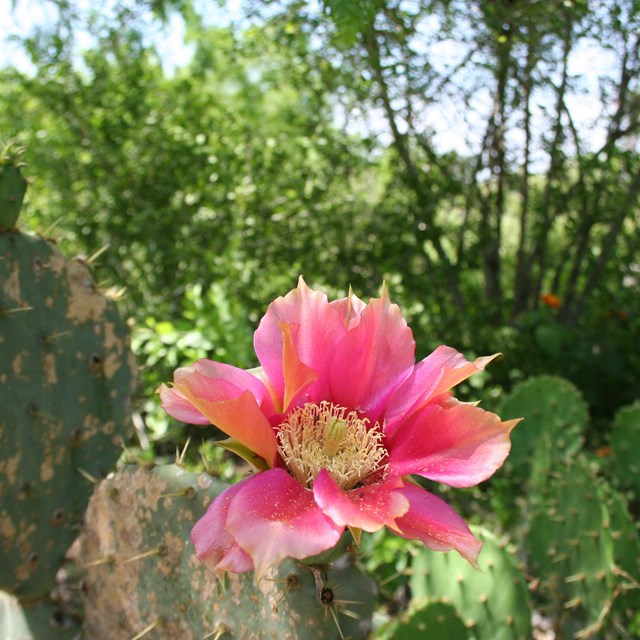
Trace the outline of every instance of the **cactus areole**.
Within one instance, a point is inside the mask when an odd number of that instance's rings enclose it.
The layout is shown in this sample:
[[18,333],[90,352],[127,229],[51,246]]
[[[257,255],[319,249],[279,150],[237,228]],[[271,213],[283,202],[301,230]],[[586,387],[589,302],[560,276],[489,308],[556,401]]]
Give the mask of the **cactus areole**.
[[361,531],[374,532],[385,526],[401,537],[420,540],[433,550],[455,550],[475,565],[481,544],[453,508],[412,481],[411,473],[456,487],[470,487],[490,477],[503,463],[510,449],[510,432],[519,420],[502,421],[496,415],[456,400],[449,389],[481,369],[496,356],[469,361],[451,347],[441,346],[416,365],[414,338],[397,305],[391,303],[384,287],[381,296],[366,304],[354,295],[330,302],[324,293],[310,289],[301,278],[296,289],[271,303],[253,338],[260,367],[247,371],[205,359],[175,371],[172,386],[161,385],[159,391],[165,411],[181,421],[204,425],[212,423],[231,437],[223,445],[241,455],[259,471],[223,492],[193,528],[192,537],[199,558],[217,571],[243,572],[255,570],[258,577],[286,557],[302,559],[324,552],[337,544],[347,526],[358,540]]

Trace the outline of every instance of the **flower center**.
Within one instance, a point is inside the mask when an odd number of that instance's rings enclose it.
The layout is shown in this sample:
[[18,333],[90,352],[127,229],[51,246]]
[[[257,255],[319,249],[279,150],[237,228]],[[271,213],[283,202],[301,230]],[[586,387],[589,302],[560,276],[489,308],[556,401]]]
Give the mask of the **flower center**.
[[326,469],[339,486],[347,490],[366,480],[372,474],[386,469],[387,452],[382,443],[383,434],[379,423],[371,426],[366,418],[360,418],[355,411],[347,412],[346,408],[324,401],[318,405],[309,403],[292,411],[280,425],[278,433],[278,450],[293,476],[309,489],[320,470]]

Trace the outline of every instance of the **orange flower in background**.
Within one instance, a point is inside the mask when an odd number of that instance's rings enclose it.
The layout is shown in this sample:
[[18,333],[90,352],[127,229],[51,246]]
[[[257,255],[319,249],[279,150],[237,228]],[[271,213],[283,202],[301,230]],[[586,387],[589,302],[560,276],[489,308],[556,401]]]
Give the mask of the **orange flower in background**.
[[554,309],[558,309],[562,306],[562,302],[559,297],[552,293],[546,293],[548,294],[541,295],[540,298],[541,301],[550,308]]
[[595,450],[595,453],[596,457],[601,458],[605,458],[610,456],[612,452],[612,448],[608,445],[604,445]]

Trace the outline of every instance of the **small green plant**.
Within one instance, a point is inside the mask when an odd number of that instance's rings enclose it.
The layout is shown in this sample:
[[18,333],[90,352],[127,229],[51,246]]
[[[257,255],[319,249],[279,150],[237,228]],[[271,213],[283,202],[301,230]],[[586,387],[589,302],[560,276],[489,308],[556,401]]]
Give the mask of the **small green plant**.
[[25,165],[22,159],[25,149],[14,142],[8,142],[0,151],[0,231],[13,228],[19,216],[27,186],[27,180],[22,176],[21,167]]

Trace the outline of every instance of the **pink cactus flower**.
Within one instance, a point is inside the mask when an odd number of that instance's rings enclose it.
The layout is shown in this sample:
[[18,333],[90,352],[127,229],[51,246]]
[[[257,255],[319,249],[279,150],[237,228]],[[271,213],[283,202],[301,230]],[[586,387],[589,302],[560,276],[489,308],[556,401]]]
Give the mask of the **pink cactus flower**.
[[385,527],[401,537],[419,540],[436,551],[455,550],[475,566],[481,546],[460,516],[448,504],[412,481],[411,474],[456,487],[469,487],[488,479],[503,463],[510,449],[509,435],[517,420],[503,422],[494,414],[455,399],[449,389],[483,368],[495,355],[470,362],[452,348],[442,345],[416,365],[413,335],[397,305],[391,303],[386,290],[366,304],[354,295],[330,302],[324,293],[310,289],[301,278],[296,289],[271,303],[254,334],[254,347],[261,366],[248,371],[205,359],[175,371],[172,387],[162,385],[159,390],[164,410],[183,422],[203,425],[212,423],[231,437],[225,445],[252,463],[258,472],[225,490],[192,529],[192,539],[199,559],[216,571],[244,572],[254,570],[258,578],[286,557],[304,559],[334,547],[348,526],[357,539],[362,531],[373,532]]

